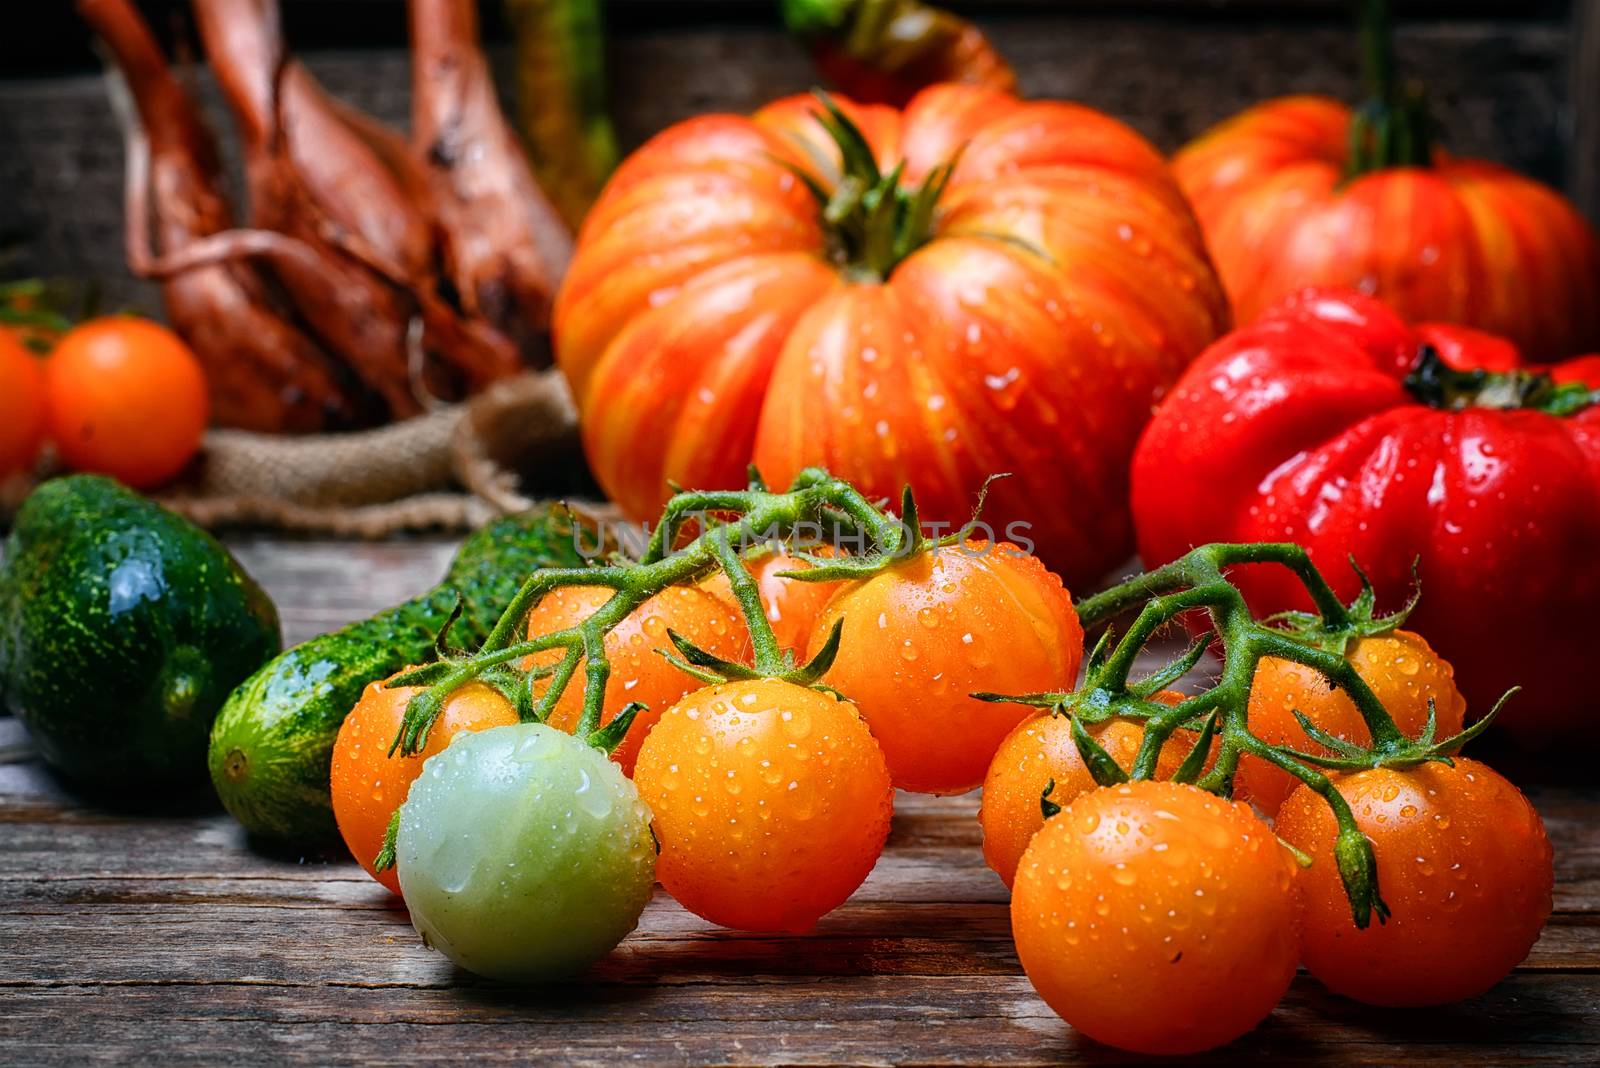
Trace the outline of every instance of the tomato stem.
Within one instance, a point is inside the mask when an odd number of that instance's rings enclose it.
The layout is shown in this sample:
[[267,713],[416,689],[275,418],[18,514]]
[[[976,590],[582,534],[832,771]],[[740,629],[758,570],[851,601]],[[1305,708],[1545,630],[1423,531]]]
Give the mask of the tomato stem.
[[904,159],[884,175],[864,134],[829,95],[819,90],[814,92],[822,108],[812,114],[840,150],[840,173],[831,190],[811,172],[794,165],[790,167],[817,199],[829,246],[829,256],[850,281],[867,284],[883,282],[902,260],[931,239],[935,226],[938,203],[953,174],[961,153],[933,168],[919,185],[908,189],[902,184],[906,165]]
[[[818,533],[841,526],[864,535],[862,553],[846,558],[817,558],[795,553],[818,566],[785,576],[800,581],[829,581],[843,577],[865,577],[893,564],[921,545],[915,529],[876,507],[852,486],[818,469],[806,469],[782,494],[768,491],[754,472],[746,490],[678,493],[670,500],[639,561],[617,560],[603,566],[538,570],[528,577],[477,652],[457,655],[440,644],[440,661],[412,670],[396,681],[428,687],[412,699],[390,752],[418,753],[450,693],[491,672],[501,684],[507,672],[520,672],[528,689],[527,719],[545,722],[584,664],[583,707],[575,733],[600,749],[615,747],[626,731],[601,727],[606,686],[612,666],[604,648],[605,636],[647,600],[671,586],[693,582],[719,567],[726,573],[752,637],[753,666],[733,664],[707,656],[673,636],[684,661],[673,660],[698,678],[703,667],[723,677],[777,677],[814,686],[838,650],[837,631],[809,664],[796,668],[783,654],[762,609],[759,590],[741,558],[804,530]],[[554,589],[578,585],[608,587],[614,593],[581,624],[519,641],[533,607]],[[557,664],[525,669],[516,666],[526,657],[558,649],[564,652]],[[684,546],[677,546],[692,523],[700,532]],[[533,700],[536,685],[546,678],[545,689]]]
[[1392,27],[1388,0],[1357,0],[1357,25],[1361,43],[1363,84],[1368,99],[1352,115],[1349,134],[1349,151],[1345,174],[1346,181],[1387,167],[1428,166],[1432,161],[1435,130],[1423,92],[1417,86],[1400,86],[1396,79]]
[[1405,387],[1419,402],[1440,410],[1459,411],[1471,408],[1506,410],[1533,410],[1560,417],[1569,416],[1600,402],[1600,393],[1581,382],[1558,382],[1547,372],[1528,369],[1494,372],[1481,369],[1461,370],[1450,367],[1431,345],[1423,345],[1413,368],[1404,381]]
[[[1166,743],[1178,729],[1196,734],[1195,744],[1173,778],[1230,797],[1241,757],[1248,754],[1280,768],[1324,798],[1340,827],[1336,859],[1357,927],[1366,927],[1375,914],[1381,923],[1388,913],[1378,888],[1376,861],[1349,808],[1322,767],[1338,770],[1412,766],[1423,761],[1444,759],[1484,728],[1480,723],[1448,740],[1435,741],[1431,727],[1415,740],[1405,738],[1382,703],[1344,654],[1349,640],[1393,629],[1411,607],[1389,616],[1376,615],[1373,590],[1362,574],[1362,592],[1348,605],[1341,602],[1303,547],[1289,543],[1204,545],[1175,560],[1077,603],[1086,628],[1138,607],[1138,615],[1121,638],[1113,641],[1109,628],[1089,658],[1082,686],[1070,693],[1022,695],[1008,699],[1074,717],[1074,737],[1086,766],[1101,768],[1096,780],[1115,778],[1104,766],[1109,759],[1081,726],[1119,717],[1143,722],[1143,737],[1128,775],[1135,780],[1153,778]],[[1336,756],[1322,757],[1267,743],[1249,730],[1249,698],[1260,661],[1268,656],[1309,667],[1348,694],[1367,726],[1372,743],[1364,748],[1341,742],[1330,747]],[[1139,683],[1127,681],[1135,659],[1162,627],[1196,610],[1206,610],[1223,654],[1222,674],[1214,685],[1173,705],[1151,700],[1155,688],[1174,682],[1196,664],[1204,639]],[[1226,570],[1246,563],[1284,566],[1300,580],[1316,610],[1256,620]]]

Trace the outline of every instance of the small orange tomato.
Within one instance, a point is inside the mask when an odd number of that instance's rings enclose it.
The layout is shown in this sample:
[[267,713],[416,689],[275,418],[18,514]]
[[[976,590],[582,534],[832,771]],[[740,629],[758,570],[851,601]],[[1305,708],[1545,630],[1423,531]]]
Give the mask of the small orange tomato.
[[1280,1000],[1295,972],[1299,952],[1298,911],[1292,861],[1269,827],[1244,804],[1226,801],[1188,785],[1146,780],[1092,790],[1045,823],[1024,854],[1016,875],[1010,915],[1020,962],[1041,997],[1072,1026],[1100,1042],[1137,1053],[1163,1055],[1198,1052],[1230,1042],[1258,1024]]
[[372,865],[380,852],[392,814],[405,800],[412,782],[421,774],[426,759],[443,750],[458,733],[518,723],[518,716],[509,701],[495,689],[478,682],[469,683],[450,696],[432,727],[423,750],[414,756],[388,755],[401,728],[407,703],[422,690],[417,687],[387,687],[381,681],[370,684],[342,724],[333,749],[330,778],[333,810],[339,830],[352,855],[370,875],[394,893],[400,894],[397,872],[392,867],[380,874]]
[[660,850],[656,872],[663,886],[688,910],[719,925],[750,931],[804,931],[850,896],[870,872],[884,846],[892,813],[892,787],[881,749],[850,702],[783,680],[764,679],[729,683],[697,690],[666,711],[642,745],[634,780],[652,813]]
[[[780,551],[770,553],[746,562],[758,586],[765,614],[781,649],[794,649],[798,658],[807,651],[807,642],[816,619],[842,582],[807,582],[779,577],[780,572],[810,570],[809,564]],[[702,587],[737,608],[726,574],[719,569],[701,583]]]
[[[602,712],[602,723],[609,723],[622,708],[634,701],[646,705],[611,756],[631,776],[641,743],[664,711],[678,699],[705,684],[671,665],[657,650],[674,650],[667,633],[670,629],[706,651],[727,660],[741,660],[748,646],[748,633],[738,612],[716,596],[698,587],[670,587],[646,601],[607,635],[604,646],[611,666]],[[529,613],[528,636],[535,637],[572,627],[584,621],[610,598],[614,591],[604,587],[574,586],[554,589]],[[576,730],[583,710],[584,662],[580,661],[578,670],[549,717],[549,725],[570,733]],[[565,654],[553,649],[527,658],[530,665],[555,664]]]
[[1451,766],[1430,762],[1408,770],[1380,768],[1338,777],[1334,782],[1374,849],[1380,893],[1392,912],[1386,922],[1356,929],[1333,856],[1337,826],[1327,803],[1302,785],[1283,805],[1275,827],[1284,840],[1307,853],[1314,861],[1300,876],[1304,909],[1302,962],[1330,990],[1364,1003],[1388,1006],[1419,1006],[1451,1003],[1486,992],[1526,958],[1552,908],[1552,849],[1539,815],[1516,787],[1482,763],[1457,756]]
[[[1021,722],[1003,741],[984,780],[979,818],[983,831],[983,851],[986,862],[1010,887],[1023,852],[1045,821],[1040,801],[1045,787],[1053,782],[1049,800],[1063,807],[1097,786],[1073,741],[1070,716],[1049,713]],[[1113,719],[1085,727],[1088,734],[1126,771],[1131,769],[1144,735],[1143,725],[1128,719]],[[1161,748],[1155,778],[1170,778],[1193,746],[1194,736],[1179,730]],[[1180,702],[1184,695],[1165,690],[1154,699],[1171,705]]]
[[1070,597],[1058,578],[1035,558],[1006,543],[971,542],[921,553],[867,579],[844,586],[817,619],[809,648],[818,649],[837,619],[844,619],[840,652],[825,680],[857,704],[882,746],[897,787],[938,794],[960,793],[979,785],[1002,739],[1032,711],[1023,706],[979,701],[968,695],[981,691],[1015,694],[1071,689],[1082,657],[1083,634]]
[[50,432],[65,463],[73,469],[111,475],[133,488],[144,489],[159,485],[177,475],[198,452],[209,415],[205,378],[195,355],[177,335],[157,323],[129,316],[111,316],[82,323],[63,336],[46,363]]
[[41,362],[11,330],[0,328],[0,478],[31,468],[43,440],[46,423],[46,401],[45,378]]
[[[1430,698],[1436,705],[1437,737],[1442,738],[1461,732],[1467,703],[1455,685],[1453,668],[1418,634],[1401,630],[1356,640],[1345,654],[1406,736],[1416,738],[1426,726]],[[1362,746],[1372,742],[1364,720],[1344,689],[1333,687],[1321,673],[1299,664],[1270,657],[1260,660],[1251,688],[1247,718],[1252,732],[1268,743],[1330,756],[1325,748],[1311,741],[1294,716],[1296,709],[1330,735]],[[1253,803],[1270,817],[1300,783],[1284,771],[1252,755],[1242,756],[1236,778],[1236,797]]]

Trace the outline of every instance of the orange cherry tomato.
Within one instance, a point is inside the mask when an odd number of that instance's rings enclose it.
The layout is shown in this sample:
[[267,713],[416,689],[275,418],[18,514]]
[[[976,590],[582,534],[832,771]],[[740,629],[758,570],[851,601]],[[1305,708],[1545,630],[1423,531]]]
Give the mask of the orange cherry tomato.
[[1478,761],[1456,757],[1453,767],[1434,762],[1408,770],[1372,769],[1335,779],[1376,856],[1379,890],[1392,912],[1386,923],[1356,929],[1333,857],[1337,826],[1326,802],[1302,785],[1284,804],[1275,824],[1278,834],[1314,859],[1300,877],[1303,899],[1303,964],[1330,990],[1365,1003],[1388,1006],[1418,1006],[1451,1003],[1485,992],[1526,958],[1552,908],[1553,867],[1551,846],[1539,815],[1515,786]]
[[1024,706],[978,701],[968,695],[980,691],[1013,694],[1071,689],[1082,657],[1083,636],[1075,609],[1059,578],[1034,558],[1006,543],[973,542],[919,554],[868,579],[844,586],[817,619],[809,648],[818,648],[838,618],[844,620],[840,654],[825,680],[855,702],[882,746],[897,787],[936,794],[960,793],[980,784],[999,745],[1016,724],[1034,713]]
[[107,474],[138,490],[157,486],[178,474],[198,452],[209,415],[205,378],[195,355],[177,335],[157,323],[129,316],[114,316],[84,322],[64,335],[46,362],[50,432],[65,463],[76,470]]
[[[767,619],[781,648],[794,650],[798,659],[806,653],[809,636],[817,617],[840,586],[842,582],[806,582],[778,577],[780,572],[810,570],[809,564],[780,551],[770,553],[746,562],[758,586]],[[701,583],[702,587],[737,608],[726,574],[719,569]]]
[[1018,954],[1027,975],[1043,999],[1072,1026],[1100,1042],[1144,1054],[1189,1054],[1223,1045],[1255,1027],[1281,999],[1295,972],[1299,948],[1293,862],[1269,829],[1245,804],[1223,800],[1191,786],[1159,781],[1138,781],[1084,793],[1043,827],[1024,853],[1016,877],[1010,916]]
[[[1455,684],[1453,667],[1435,653],[1422,636],[1399,629],[1383,635],[1358,639],[1345,654],[1406,736],[1416,738],[1427,725],[1429,699],[1435,701],[1438,739],[1461,732],[1467,704]],[[1248,711],[1250,729],[1265,742],[1329,756],[1328,749],[1311,741],[1294,716],[1295,709],[1334,737],[1360,745],[1372,742],[1364,720],[1345,690],[1334,688],[1322,674],[1300,664],[1269,657],[1259,661],[1252,685]],[[1255,756],[1242,756],[1235,782],[1235,797],[1253,802],[1265,814],[1273,816],[1300,781]]]
[[26,346],[15,332],[0,328],[0,479],[31,468],[44,438],[47,416],[45,377],[41,362]]
[[660,850],[656,871],[663,886],[688,910],[719,925],[750,931],[804,931],[847,898],[868,875],[882,850],[891,819],[893,790],[881,750],[854,706],[827,694],[777,679],[732,682],[695,691],[666,711],[644,742],[633,781],[652,813]]
[[339,830],[352,855],[371,876],[395,894],[400,894],[397,871],[392,867],[380,873],[372,867],[382,846],[391,817],[407,796],[411,784],[421,773],[426,759],[443,750],[458,733],[517,723],[519,718],[510,702],[501,693],[482,683],[472,682],[450,695],[432,727],[423,750],[414,756],[388,755],[402,725],[406,704],[422,690],[417,687],[387,687],[381,681],[369,685],[340,728],[333,751],[330,778],[333,810]]
[[[1072,738],[1071,719],[1065,715],[1048,713],[1023,721],[1002,742],[984,780],[979,818],[983,831],[983,851],[986,862],[1010,888],[1019,861],[1029,842],[1045,823],[1040,797],[1051,782],[1050,801],[1063,807],[1097,787]],[[1144,735],[1143,725],[1126,719],[1112,719],[1085,729],[1125,771],[1130,771]],[[1193,746],[1194,736],[1180,730],[1167,740],[1158,759],[1156,779],[1170,778]],[[1165,704],[1177,704],[1185,696],[1174,691],[1163,691],[1154,697]]]
[[[606,636],[605,647],[611,666],[602,712],[602,723],[609,723],[627,703],[642,702],[645,706],[612,756],[630,777],[643,740],[668,706],[705,683],[679,670],[661,656],[658,650],[673,650],[667,631],[675,632],[701,648],[723,659],[738,660],[746,655],[749,634],[739,613],[715,595],[696,587],[670,587],[645,602]],[[613,592],[609,588],[576,586],[554,589],[529,613],[528,636],[535,637],[572,627],[584,621],[608,600]],[[550,725],[572,734],[582,717],[584,662],[580,661],[578,670],[549,717]],[[553,649],[527,659],[531,665],[555,664],[565,654]]]

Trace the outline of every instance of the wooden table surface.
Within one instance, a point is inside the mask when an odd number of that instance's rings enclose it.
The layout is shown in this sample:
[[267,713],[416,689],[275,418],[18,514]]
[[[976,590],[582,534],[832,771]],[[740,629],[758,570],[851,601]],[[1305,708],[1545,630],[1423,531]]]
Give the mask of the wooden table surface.
[[[511,988],[477,980],[423,946],[399,904],[343,856],[281,855],[256,848],[226,815],[211,809],[121,815],[73,797],[38,764],[17,721],[0,717],[0,1065],[75,1063],[478,1062],[556,1063],[965,1064],[1127,1063],[1137,1061],[1078,1036],[1040,1001],[1019,968],[1009,934],[1006,890],[981,861],[976,796],[942,799],[900,795],[887,851],[865,886],[806,937],[766,937],[726,932],[693,917],[659,891],[636,932],[586,978],[555,989]],[[1527,785],[1556,845],[1555,914],[1527,962],[1487,996],[1440,1010],[1377,1011],[1331,996],[1303,973],[1261,1029],[1196,1063],[1464,1064],[1600,1064],[1600,787]],[[250,538],[232,542],[239,556],[279,602],[288,641],[298,641],[427,587],[442,571],[451,545],[429,541],[363,545]]]

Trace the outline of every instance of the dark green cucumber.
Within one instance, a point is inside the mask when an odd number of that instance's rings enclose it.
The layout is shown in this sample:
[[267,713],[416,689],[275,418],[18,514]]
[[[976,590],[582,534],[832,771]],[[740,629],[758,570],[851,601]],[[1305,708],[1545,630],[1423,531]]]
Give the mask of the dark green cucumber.
[[229,699],[212,730],[209,761],[212,780],[227,810],[252,833],[304,845],[332,838],[336,832],[329,792],[329,770],[333,745],[342,722],[368,684],[431,658],[434,641],[460,596],[465,610],[451,633],[452,644],[474,645],[482,640],[531,571],[552,566],[583,565],[567,514],[555,510],[525,513],[498,520],[472,534],[459,549],[441,586],[418,598],[285,651],[244,682]]
[[234,687],[282,648],[277,614],[269,599],[217,540],[187,521],[105,477],[79,475],[47,481],[30,496],[17,516],[0,570],[0,681],[6,704],[26,724],[44,760],[82,785],[106,793],[174,789],[201,782],[212,721]]

